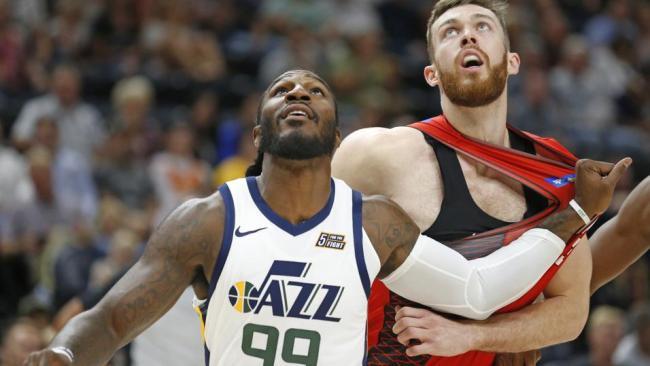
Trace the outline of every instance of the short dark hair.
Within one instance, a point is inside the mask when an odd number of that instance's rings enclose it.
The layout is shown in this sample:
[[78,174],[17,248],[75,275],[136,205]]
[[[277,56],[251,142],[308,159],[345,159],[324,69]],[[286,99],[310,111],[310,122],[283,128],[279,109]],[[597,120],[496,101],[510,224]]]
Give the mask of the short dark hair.
[[504,41],[507,51],[510,47],[510,44],[507,29],[507,24],[506,19],[508,4],[507,0],[440,0],[435,5],[428,20],[426,36],[427,40],[427,49],[431,63],[434,62],[434,58],[433,35],[431,31],[431,28],[434,22],[443,14],[447,11],[458,6],[469,5],[476,5],[487,9],[494,13],[502,26],[504,35]]

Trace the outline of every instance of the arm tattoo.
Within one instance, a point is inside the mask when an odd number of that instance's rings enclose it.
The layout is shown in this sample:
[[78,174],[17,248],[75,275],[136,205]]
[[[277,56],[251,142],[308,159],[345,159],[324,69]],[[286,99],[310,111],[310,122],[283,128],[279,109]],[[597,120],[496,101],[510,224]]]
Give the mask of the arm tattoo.
[[537,227],[549,230],[566,242],[570,239],[572,235],[580,229],[584,224],[576,212],[574,212],[572,208],[567,208],[560,212],[549,216]]
[[379,276],[383,278],[399,267],[408,256],[420,233],[418,227],[398,205],[383,197],[379,196],[373,196],[364,199],[363,208],[363,226],[373,245],[379,256],[382,266]]
[[183,291],[188,287],[200,268],[207,274],[219,250],[223,226],[223,208],[221,198],[214,195],[204,199],[191,200],[174,211],[155,231],[142,257],[109,292],[96,307],[74,318],[53,341],[52,346],[68,346],[75,354],[78,364],[89,365],[103,365],[119,347],[127,343],[171,308]]

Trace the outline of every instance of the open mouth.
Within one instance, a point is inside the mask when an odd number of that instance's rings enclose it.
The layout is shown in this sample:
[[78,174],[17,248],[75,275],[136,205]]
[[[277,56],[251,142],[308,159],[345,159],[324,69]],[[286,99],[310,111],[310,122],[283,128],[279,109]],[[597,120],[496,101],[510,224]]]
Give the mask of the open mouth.
[[480,57],[474,54],[469,54],[465,56],[464,56],[462,60],[462,66],[465,68],[477,68],[483,65],[483,61],[480,58]]
[[281,119],[294,118],[299,118],[314,119],[315,114],[309,106],[305,104],[301,103],[294,103],[288,105],[282,111],[280,115]]
[[460,60],[459,64],[465,69],[477,69],[484,65],[483,59],[480,54],[477,50],[466,50],[460,55]]

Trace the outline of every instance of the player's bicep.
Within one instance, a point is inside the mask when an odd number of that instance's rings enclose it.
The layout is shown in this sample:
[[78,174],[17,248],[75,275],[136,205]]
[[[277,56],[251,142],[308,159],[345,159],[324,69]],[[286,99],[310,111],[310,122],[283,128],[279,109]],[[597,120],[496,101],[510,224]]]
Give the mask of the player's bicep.
[[564,264],[558,271],[549,283],[544,292],[545,298],[560,297],[566,297],[569,301],[569,305],[564,309],[572,313],[571,318],[585,322],[588,315],[590,292],[589,288],[592,271],[592,262],[591,253],[587,238],[583,237],[580,241]]
[[363,206],[363,227],[380,259],[381,267],[379,278],[383,278],[397,269],[406,259],[410,253],[420,233],[419,228],[397,204],[387,198],[380,196],[373,196],[364,199]]

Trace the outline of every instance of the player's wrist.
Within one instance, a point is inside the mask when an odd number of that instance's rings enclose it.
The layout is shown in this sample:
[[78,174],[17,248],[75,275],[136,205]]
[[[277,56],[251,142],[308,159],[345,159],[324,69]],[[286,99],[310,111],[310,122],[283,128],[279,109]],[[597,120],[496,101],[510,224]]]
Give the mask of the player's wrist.
[[473,321],[461,321],[462,325],[466,328],[462,331],[467,335],[466,339],[468,343],[467,351],[474,350],[479,351],[484,349],[489,348],[489,344],[492,338],[485,332],[485,328],[482,327],[477,323]]

